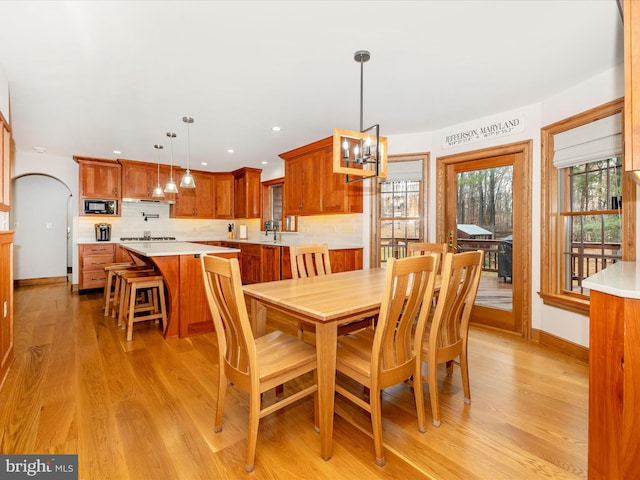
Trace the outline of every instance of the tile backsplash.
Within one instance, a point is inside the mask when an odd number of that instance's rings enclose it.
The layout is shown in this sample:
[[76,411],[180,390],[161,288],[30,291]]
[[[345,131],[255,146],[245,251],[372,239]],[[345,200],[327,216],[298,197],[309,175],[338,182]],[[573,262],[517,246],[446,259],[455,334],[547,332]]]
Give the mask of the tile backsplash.
[[[178,219],[170,218],[170,205],[121,203],[121,217],[102,218],[98,216],[87,217],[81,216],[74,218],[74,237],[78,243],[95,241],[95,223],[111,223],[111,240],[116,241],[123,237],[142,237],[145,231],[150,231],[152,237],[172,236],[184,241],[226,239],[229,223],[234,223],[237,237],[240,225],[247,225],[248,236],[249,240],[261,240],[264,235],[264,228],[259,219],[235,219],[231,220],[197,219]],[[296,243],[332,243],[347,246],[362,246],[362,214],[348,214],[321,216],[298,217],[298,233],[285,232],[282,236]],[[145,216],[150,216],[146,221]]]

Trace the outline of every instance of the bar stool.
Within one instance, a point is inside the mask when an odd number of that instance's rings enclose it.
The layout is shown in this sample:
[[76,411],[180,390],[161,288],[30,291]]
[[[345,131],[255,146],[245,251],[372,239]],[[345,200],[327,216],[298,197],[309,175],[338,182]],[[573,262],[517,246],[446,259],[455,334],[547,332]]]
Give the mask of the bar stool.
[[122,269],[133,266],[133,262],[118,262],[114,263],[105,264],[104,269],[107,274],[107,278],[105,287],[104,292],[103,307],[104,311],[104,316],[109,316],[110,306],[113,301],[113,294],[112,290],[113,284],[113,279],[115,275],[114,270],[118,269]]
[[[162,320],[163,333],[165,332],[167,323],[166,304],[164,290],[164,280],[162,276],[154,272],[125,272],[120,275],[122,283],[121,288],[122,294],[120,302],[118,325],[122,328],[125,328],[125,320],[127,330],[126,341],[132,341],[133,323],[141,321],[154,320]],[[146,292],[146,299],[140,302],[138,299],[140,292]],[[136,313],[143,313],[148,312],[144,315],[140,315],[136,316]]]
[[[120,268],[114,267],[109,270],[107,278],[107,287],[110,287],[110,282],[113,282],[114,290],[113,294],[105,302],[105,316],[107,316],[111,313],[112,318],[118,318],[119,314],[120,299],[121,299],[123,293],[121,277],[123,273],[138,272],[143,272],[147,273],[151,272],[155,272],[155,270],[152,266],[142,265],[133,265]],[[112,308],[109,310],[110,304]]]

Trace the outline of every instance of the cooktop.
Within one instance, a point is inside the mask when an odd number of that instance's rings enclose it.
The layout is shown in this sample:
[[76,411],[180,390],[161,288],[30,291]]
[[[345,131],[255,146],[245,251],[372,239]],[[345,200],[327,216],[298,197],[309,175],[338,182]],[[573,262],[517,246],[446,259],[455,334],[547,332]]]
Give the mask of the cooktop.
[[171,241],[171,240],[175,241],[177,237],[164,236],[162,237],[122,237],[121,236],[120,241]]

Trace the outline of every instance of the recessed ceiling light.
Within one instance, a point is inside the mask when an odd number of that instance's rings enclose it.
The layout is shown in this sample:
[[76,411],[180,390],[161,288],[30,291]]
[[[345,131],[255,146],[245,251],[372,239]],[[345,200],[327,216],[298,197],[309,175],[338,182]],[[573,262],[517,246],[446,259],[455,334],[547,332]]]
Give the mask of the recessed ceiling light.
[[227,153],[232,154],[236,151],[235,150],[231,148],[229,148],[228,150],[227,148]]
[[267,165],[268,163],[268,161],[262,161],[261,164],[263,165]]
[[42,147],[36,147],[38,146],[32,148],[38,153],[44,153],[46,150],[46,148]]
[[207,166],[209,164],[206,162],[201,162],[202,167],[203,166]]
[[113,150],[113,153],[117,155],[120,155],[122,152],[119,150]]
[[270,129],[274,132],[279,132],[281,131],[281,127],[277,126],[274,126]]

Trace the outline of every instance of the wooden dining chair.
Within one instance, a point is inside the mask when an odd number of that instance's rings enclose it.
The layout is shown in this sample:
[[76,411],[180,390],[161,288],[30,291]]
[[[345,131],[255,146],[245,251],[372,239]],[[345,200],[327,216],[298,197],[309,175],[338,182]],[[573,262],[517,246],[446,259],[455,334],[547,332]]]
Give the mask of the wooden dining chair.
[[446,362],[448,375],[452,375],[454,363],[460,366],[462,378],[465,403],[471,404],[470,393],[467,349],[470,314],[476,297],[481,275],[484,255],[482,250],[454,254],[450,253],[445,254],[442,270],[442,280],[435,311],[427,327],[422,348],[422,358],[427,364],[427,377],[422,376],[422,381],[428,383],[432,415],[432,422],[435,427],[440,426],[440,418],[438,392],[437,365]]
[[[254,468],[259,420],[265,416],[277,411],[310,394],[314,394],[314,424],[318,426],[318,408],[316,399],[317,385],[317,360],[315,347],[277,330],[254,339],[249,320],[244,297],[238,260],[234,258],[228,259],[203,254],[201,260],[206,296],[213,320],[218,342],[219,372],[217,401],[214,426],[216,432],[221,431],[227,381],[249,394],[249,407],[248,430],[245,470],[250,473]],[[313,383],[271,405],[265,407],[261,406],[261,393],[311,372],[313,373]]]
[[[335,388],[338,393],[370,413],[371,417],[376,464],[383,466],[385,462],[382,438],[381,398],[382,390],[405,381],[411,377],[421,378],[421,350],[424,331],[430,309],[420,306],[431,305],[439,259],[437,255],[409,257],[401,259],[390,258],[387,263],[384,288],[378,320],[375,330],[367,329],[338,338],[336,370],[368,388],[370,392],[367,400],[337,383]],[[422,388],[414,388],[418,425],[418,430],[423,434],[426,430],[426,415]]]
[[289,246],[290,253],[292,276],[293,279],[329,275],[332,273],[328,248],[328,244],[306,244],[308,245]]
[[[329,252],[327,244],[305,244],[307,245],[290,246],[290,258],[292,278],[294,279],[330,275],[332,274]],[[342,335],[368,327],[374,323],[375,319],[371,317],[343,324],[338,327],[338,335]],[[298,337],[304,341],[304,332],[315,333],[315,325],[307,322],[298,322]]]
[[437,253],[444,256],[448,251],[448,246],[446,243],[440,244],[441,243],[421,242],[411,242],[407,244],[407,256],[420,255],[424,255],[432,253]]

